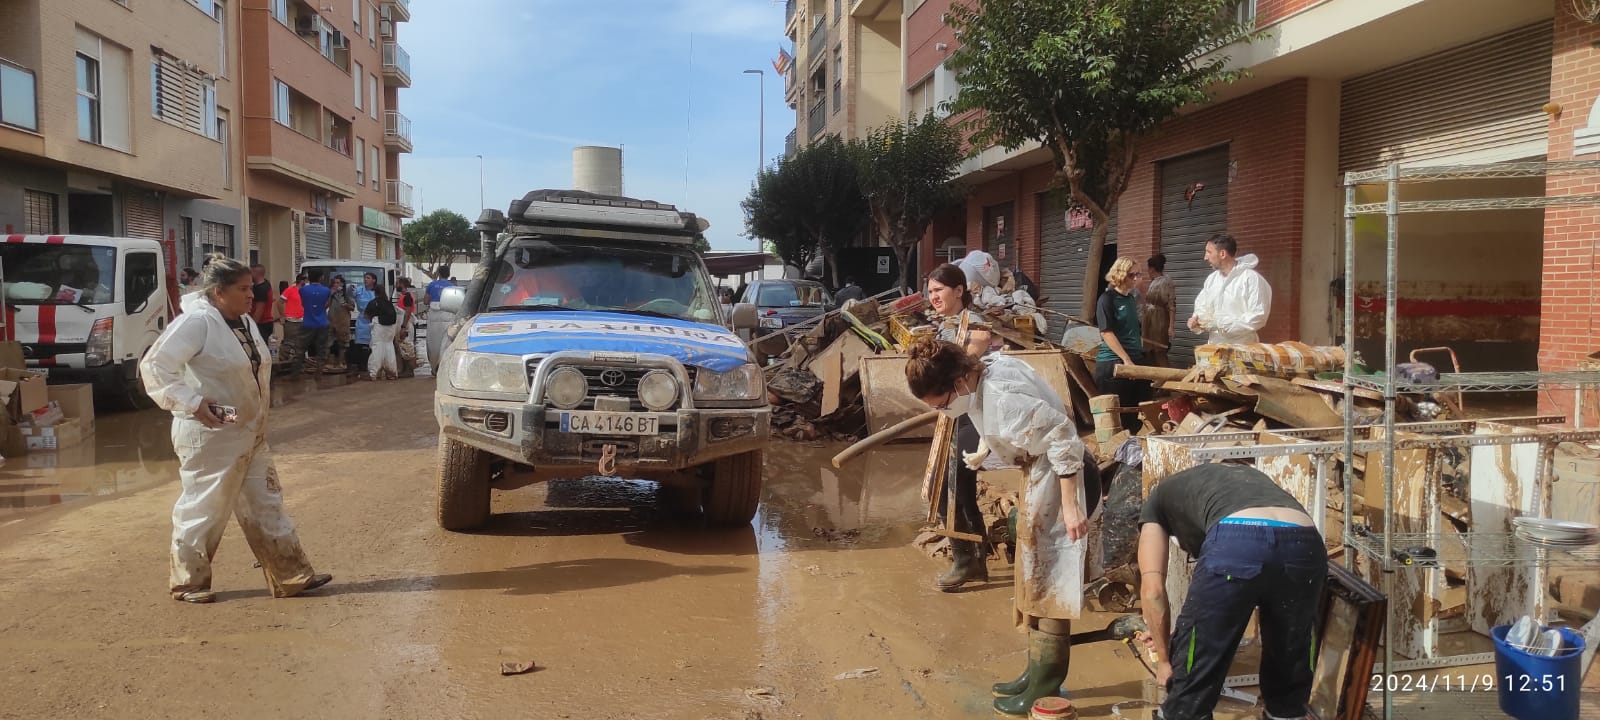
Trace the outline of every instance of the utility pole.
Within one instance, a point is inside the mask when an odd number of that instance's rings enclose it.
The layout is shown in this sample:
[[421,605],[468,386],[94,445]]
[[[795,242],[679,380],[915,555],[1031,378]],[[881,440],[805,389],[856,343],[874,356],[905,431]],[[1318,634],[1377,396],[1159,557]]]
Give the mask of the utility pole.
[[486,207],[485,203],[484,188],[484,160],[483,155],[480,154],[476,156],[480,163],[480,212]]
[[[746,69],[743,74],[758,74],[758,155],[757,178],[764,169],[765,165],[764,138],[764,80],[765,74],[763,69]],[[757,251],[761,250],[760,238],[754,238]]]

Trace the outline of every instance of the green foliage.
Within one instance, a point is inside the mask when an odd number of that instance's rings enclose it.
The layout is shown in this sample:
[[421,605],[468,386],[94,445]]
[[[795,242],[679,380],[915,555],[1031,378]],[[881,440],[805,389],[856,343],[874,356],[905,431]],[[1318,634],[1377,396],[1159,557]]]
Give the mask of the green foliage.
[[692,245],[695,251],[700,254],[703,254],[711,250],[711,246],[708,240],[702,235],[697,235],[694,239]]
[[421,266],[428,275],[435,278],[448,276],[449,266],[457,257],[476,251],[478,247],[479,237],[467,219],[458,213],[445,209],[439,209],[405,224],[402,229],[403,248],[407,258]]
[[[1098,267],[1108,223],[1135,167],[1137,138],[1177,115],[1183,107],[1208,101],[1212,87],[1238,79],[1243,72],[1226,68],[1228,59],[1215,51],[1233,42],[1255,38],[1249,28],[1236,24],[1233,11],[1238,0],[972,0],[952,5],[948,20],[963,44],[948,60],[962,89],[950,109],[957,113],[976,111],[969,119],[973,147],[1002,146],[1010,150],[1035,141],[1052,151],[1058,179],[1065,185],[1073,206],[1087,211],[1095,224],[1088,267]],[[1095,277],[1085,282],[1085,307],[1091,306]]]
[[908,260],[911,249],[917,246],[936,214],[961,201],[961,191],[952,183],[963,157],[960,130],[930,113],[909,122],[892,120],[869,131],[866,136],[852,143],[851,150],[859,170],[860,186],[868,204],[873,230],[877,238],[895,251],[900,263],[900,286],[906,286],[910,268]]
[[858,183],[856,167],[846,146],[832,137],[803,147],[759,174],[750,194],[741,204],[745,212],[747,233],[757,238],[786,264],[803,269],[821,252],[831,261],[838,248],[844,247],[861,234],[865,226],[866,203]]

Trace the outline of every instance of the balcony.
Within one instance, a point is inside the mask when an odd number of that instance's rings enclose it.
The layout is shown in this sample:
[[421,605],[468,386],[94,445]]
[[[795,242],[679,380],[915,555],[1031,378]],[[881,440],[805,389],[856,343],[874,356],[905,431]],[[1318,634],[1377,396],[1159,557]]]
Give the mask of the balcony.
[[36,76],[32,70],[16,65],[4,60],[0,60],[0,124],[7,125],[35,132],[39,131]]
[[793,156],[797,150],[797,130],[792,130],[786,135],[784,149],[784,157],[789,158]]
[[411,20],[411,16],[409,8],[409,0],[383,0],[381,10],[387,18],[391,19],[397,22],[406,22]]
[[818,15],[816,20],[811,27],[808,37],[807,46],[807,65],[813,67],[823,60],[826,54],[828,36],[826,28]]
[[414,216],[413,203],[412,205],[413,187],[403,181],[395,180],[384,180],[385,196],[385,212],[391,214],[409,218]]
[[411,87],[410,61],[409,54],[395,42],[384,42],[382,46],[382,65],[385,82],[396,87],[407,88]]
[[393,151],[409,153],[413,151],[411,132],[411,121],[401,113],[394,111],[386,111],[385,116],[385,127],[384,140],[386,148]]
[[808,117],[808,140],[815,140],[825,128],[827,119],[826,107],[827,103],[823,97],[819,96],[816,102],[809,112]]
[[784,85],[785,99],[793,107],[798,101],[798,97],[801,87],[798,82],[797,60],[790,62],[789,66],[784,74]]

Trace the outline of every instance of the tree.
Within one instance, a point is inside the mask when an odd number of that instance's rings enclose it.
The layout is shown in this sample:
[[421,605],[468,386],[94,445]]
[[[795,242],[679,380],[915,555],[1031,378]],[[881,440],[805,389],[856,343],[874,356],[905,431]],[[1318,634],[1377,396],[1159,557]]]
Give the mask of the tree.
[[952,5],[948,21],[963,44],[947,61],[962,88],[949,109],[957,113],[976,111],[969,122],[973,147],[1003,146],[1010,151],[1031,141],[1040,143],[1053,154],[1057,183],[1064,185],[1072,208],[1087,212],[1093,223],[1082,298],[1085,315],[1092,314],[1108,224],[1135,168],[1137,138],[1177,115],[1181,107],[1208,102],[1211,88],[1239,79],[1243,72],[1226,68],[1228,58],[1216,52],[1234,41],[1254,39],[1249,28],[1236,23],[1233,11],[1238,0],[972,0]]
[[438,209],[405,225],[402,229],[403,247],[406,257],[412,258],[430,278],[448,277],[450,265],[459,257],[478,251],[479,237],[467,219],[458,213],[445,209]]
[[952,181],[963,158],[960,130],[929,112],[919,120],[904,122],[896,119],[874,128],[852,145],[875,236],[895,252],[900,264],[899,286],[907,287],[911,250],[917,246],[937,213],[959,202],[962,194]]
[[803,271],[821,252],[836,280],[838,274],[836,262],[838,248],[849,246],[866,228],[867,206],[857,179],[857,170],[849,149],[838,138],[830,138],[807,145],[759,174],[750,195],[741,204],[745,212],[747,233],[761,240],[787,264]]

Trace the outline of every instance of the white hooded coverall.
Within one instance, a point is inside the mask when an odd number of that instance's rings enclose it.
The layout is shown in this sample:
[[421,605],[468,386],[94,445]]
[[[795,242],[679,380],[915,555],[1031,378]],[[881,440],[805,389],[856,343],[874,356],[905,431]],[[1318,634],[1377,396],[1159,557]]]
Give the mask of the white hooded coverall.
[[1194,303],[1194,315],[1203,329],[1209,332],[1208,344],[1242,344],[1259,342],[1257,333],[1267,322],[1271,310],[1272,294],[1270,285],[1255,269],[1260,262],[1255,254],[1247,254],[1236,258],[1236,266],[1228,273],[1217,270],[1208,276]]
[[1075,479],[1078,506],[1087,512],[1085,488],[1082,481],[1083,445],[1061,399],[1048,383],[1023,361],[1000,353],[981,358],[985,366],[969,415],[988,448],[1023,467],[1027,474],[1020,504],[1017,531],[1015,598],[1018,625],[1026,627],[1030,618],[1075,619],[1081,614],[1087,537],[1069,541],[1062,515],[1062,477]]
[[[253,374],[251,362],[237,336],[205,294],[197,293],[182,297],[183,313],[171,322],[140,363],[141,376],[150,398],[174,415],[171,431],[182,487],[173,511],[170,589],[175,593],[211,589],[211,565],[231,512],[236,518],[276,598],[299,593],[311,580],[314,572],[300,545],[292,519],[285,513],[278,478],[266,437],[272,363],[267,346],[252,321],[243,323],[261,359],[260,370]],[[237,421],[214,429],[205,427],[193,414],[205,400],[237,408]]]

